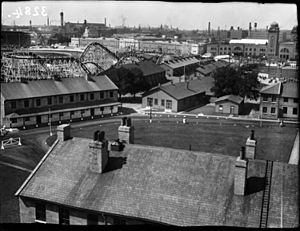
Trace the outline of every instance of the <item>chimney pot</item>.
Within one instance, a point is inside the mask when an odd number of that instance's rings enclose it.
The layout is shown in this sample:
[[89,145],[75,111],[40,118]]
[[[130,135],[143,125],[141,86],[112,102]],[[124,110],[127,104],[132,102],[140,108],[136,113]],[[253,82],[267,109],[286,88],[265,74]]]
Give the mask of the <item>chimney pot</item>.
[[118,137],[120,141],[125,141],[125,143],[129,144],[133,144],[134,142],[134,126],[133,128],[131,118],[124,117],[123,119],[122,117],[122,123],[120,127],[119,125],[118,132]]

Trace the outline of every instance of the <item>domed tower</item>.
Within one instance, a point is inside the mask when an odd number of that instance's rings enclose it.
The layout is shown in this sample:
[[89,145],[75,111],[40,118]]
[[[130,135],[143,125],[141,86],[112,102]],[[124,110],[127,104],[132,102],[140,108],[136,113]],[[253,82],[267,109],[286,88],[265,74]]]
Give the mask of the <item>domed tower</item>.
[[271,57],[278,56],[279,44],[279,27],[278,23],[274,22],[270,25],[269,31],[268,29],[268,56]]

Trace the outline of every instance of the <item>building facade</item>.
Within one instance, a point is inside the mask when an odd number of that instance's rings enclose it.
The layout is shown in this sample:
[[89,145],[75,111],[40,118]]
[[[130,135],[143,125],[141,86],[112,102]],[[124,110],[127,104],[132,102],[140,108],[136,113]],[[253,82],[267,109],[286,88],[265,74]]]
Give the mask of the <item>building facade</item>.
[[280,118],[287,119],[298,119],[299,113],[299,100],[298,82],[294,80],[287,80],[287,81],[280,83],[275,84],[262,88],[260,92],[261,97],[260,98],[260,110],[262,118],[271,119],[276,119]]
[[90,81],[83,78],[64,78],[59,81],[51,80],[42,80],[30,81],[26,83],[19,82],[11,83],[1,83],[1,111],[2,123],[8,127],[15,127],[24,128],[45,125],[50,123],[57,124],[66,121],[70,122],[88,119],[92,119],[102,117],[106,115],[112,115],[117,113],[120,104],[118,101],[118,88],[111,82],[107,76],[100,76],[96,77],[91,77]]

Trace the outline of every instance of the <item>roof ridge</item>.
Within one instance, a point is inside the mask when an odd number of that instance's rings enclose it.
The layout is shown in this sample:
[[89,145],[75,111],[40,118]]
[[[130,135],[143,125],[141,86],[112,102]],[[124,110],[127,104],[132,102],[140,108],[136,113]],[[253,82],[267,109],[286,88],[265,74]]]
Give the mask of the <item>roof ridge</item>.
[[50,154],[59,141],[59,139],[56,139],[52,146],[51,146],[47,152],[41,160],[33,170],[27,178],[20,187],[15,194],[15,196],[18,196],[25,187],[30,180],[34,175],[40,167]]

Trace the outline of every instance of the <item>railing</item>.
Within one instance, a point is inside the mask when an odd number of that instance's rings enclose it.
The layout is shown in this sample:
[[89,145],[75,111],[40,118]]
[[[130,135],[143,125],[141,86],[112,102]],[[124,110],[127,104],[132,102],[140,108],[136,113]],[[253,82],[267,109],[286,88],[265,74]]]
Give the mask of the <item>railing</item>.
[[6,146],[20,145],[18,146],[22,145],[21,142],[21,138],[19,137],[17,138],[10,138],[6,140],[2,140],[1,143],[1,149],[5,149]]

